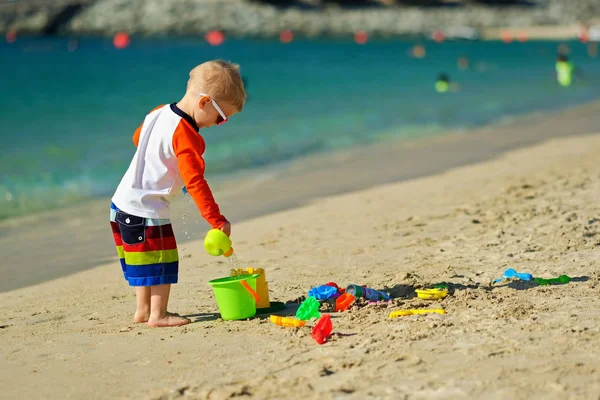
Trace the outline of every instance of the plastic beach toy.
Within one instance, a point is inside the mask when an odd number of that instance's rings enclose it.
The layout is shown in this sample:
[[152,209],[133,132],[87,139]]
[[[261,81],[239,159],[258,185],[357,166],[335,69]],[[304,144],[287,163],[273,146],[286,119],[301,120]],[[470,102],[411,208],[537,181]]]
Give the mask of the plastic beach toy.
[[329,299],[338,295],[338,289],[335,287],[327,285],[321,285],[313,288],[308,291],[308,296],[312,296],[319,300],[325,300]]
[[561,283],[568,283],[572,280],[569,276],[565,275],[560,275],[559,277],[555,278],[546,279],[542,278],[534,278],[534,282],[540,285],[556,284],[556,283],[560,284]]
[[348,293],[343,293],[343,294],[339,296],[336,300],[335,310],[336,312],[343,311],[347,310],[353,302],[354,302],[355,298],[354,296]]
[[432,288],[434,289],[430,289],[414,290],[417,294],[418,298],[423,299],[434,300],[441,299],[446,297],[448,293],[448,289],[442,290],[444,289]]
[[215,256],[222,256],[228,257],[233,254],[233,250],[231,241],[229,237],[222,231],[218,229],[211,229],[207,234],[204,241],[204,245],[205,249],[210,255]]
[[313,328],[311,333],[311,337],[315,339],[317,343],[322,344],[326,342],[332,331],[332,324],[331,319],[329,314],[324,314],[317,322]]
[[271,315],[270,317],[270,321],[275,324],[284,327],[294,327],[298,328],[303,327],[306,323],[306,321],[304,321],[289,317],[284,317],[275,315]]
[[378,301],[382,300],[387,301],[391,299],[390,295],[382,291],[379,291],[363,286],[352,284],[347,287],[345,292],[353,295],[358,298],[362,297],[368,300],[374,301]]
[[256,281],[256,291],[260,298],[260,302],[257,303],[257,309],[269,308],[271,304],[270,303],[268,284],[266,280],[266,274],[263,268],[259,268],[239,268],[231,270],[231,276],[259,274],[259,276]]
[[407,316],[421,314],[437,313],[438,314],[446,314],[446,311],[442,309],[412,309],[408,310],[398,310],[391,313],[390,312],[389,318],[392,319],[403,316]]
[[209,281],[208,284],[212,286],[214,291],[220,313],[223,320],[235,320],[244,319],[252,317],[256,314],[256,305],[260,299],[256,291],[256,279],[260,275],[254,274],[222,278]]
[[533,280],[533,276],[531,274],[527,273],[520,273],[511,268],[506,270],[502,278],[497,279],[492,282],[496,283],[500,282],[505,279],[517,279],[526,281],[530,281]]
[[315,297],[310,296],[305,300],[301,303],[296,313],[296,318],[303,320],[308,320],[312,318],[319,318],[320,316],[319,310],[320,304]]
[[345,288],[342,288],[338,286],[335,282],[328,282],[324,285],[329,286],[331,286],[336,288],[339,294],[341,294],[345,292]]

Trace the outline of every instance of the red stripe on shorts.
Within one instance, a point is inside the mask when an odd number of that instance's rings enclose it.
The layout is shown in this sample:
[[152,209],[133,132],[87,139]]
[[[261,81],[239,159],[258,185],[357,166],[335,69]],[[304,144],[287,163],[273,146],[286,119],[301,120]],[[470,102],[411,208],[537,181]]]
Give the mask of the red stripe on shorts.
[[114,241],[116,246],[122,246],[123,244],[122,240],[121,235],[120,233],[113,233]]
[[113,233],[117,233],[120,234],[120,230],[119,223],[112,221],[110,223],[112,230]]
[[145,229],[146,239],[150,238],[153,239],[162,237],[166,238],[167,237],[174,237],[174,234],[171,223],[166,225],[158,226],[147,226]]
[[134,252],[143,252],[165,250],[172,250],[177,248],[175,237],[171,236],[172,237],[156,238],[150,238],[146,237],[146,240],[142,243],[134,245],[129,245],[123,242],[123,247],[124,251],[129,253]]

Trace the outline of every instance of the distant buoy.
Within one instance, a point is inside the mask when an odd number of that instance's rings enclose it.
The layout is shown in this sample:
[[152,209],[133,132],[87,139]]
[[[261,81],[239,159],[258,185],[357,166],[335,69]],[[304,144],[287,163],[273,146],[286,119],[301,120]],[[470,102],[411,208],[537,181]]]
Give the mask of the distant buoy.
[[469,60],[466,56],[462,56],[457,59],[457,65],[459,69],[464,70],[469,69]]
[[357,44],[365,44],[368,40],[368,34],[364,31],[357,31],[354,36],[354,39]]
[[501,40],[505,43],[510,43],[513,41],[513,37],[512,32],[508,31],[502,31],[501,34]]
[[418,58],[420,59],[425,57],[426,55],[426,50],[424,46],[420,45],[415,45],[412,49],[412,55],[414,58]]
[[526,32],[519,32],[517,35],[517,40],[522,43],[527,42],[528,39],[527,34]]
[[122,49],[127,48],[130,44],[130,38],[128,34],[124,32],[120,32],[115,35],[113,39],[113,43],[114,47],[118,49]]
[[17,35],[15,31],[10,31],[6,33],[6,41],[9,43],[13,43],[16,41],[17,37]]
[[293,41],[293,36],[294,38],[293,32],[289,30],[283,30],[280,34],[280,41],[283,43],[289,43]]
[[432,38],[435,42],[440,43],[444,41],[445,40],[445,36],[443,32],[440,30],[435,30],[432,34]]
[[225,38],[224,34],[220,31],[216,30],[206,32],[205,39],[210,45],[214,46],[218,46],[224,43]]

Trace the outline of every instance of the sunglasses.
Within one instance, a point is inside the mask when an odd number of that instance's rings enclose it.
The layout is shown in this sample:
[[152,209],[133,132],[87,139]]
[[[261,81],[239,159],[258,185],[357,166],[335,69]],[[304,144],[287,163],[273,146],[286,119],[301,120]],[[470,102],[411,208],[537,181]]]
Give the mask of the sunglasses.
[[208,94],[202,93],[198,93],[199,96],[206,96],[211,97],[211,101],[214,107],[219,114],[217,118],[216,125],[221,125],[228,121],[228,118],[222,110],[218,105],[216,101],[210,96]]

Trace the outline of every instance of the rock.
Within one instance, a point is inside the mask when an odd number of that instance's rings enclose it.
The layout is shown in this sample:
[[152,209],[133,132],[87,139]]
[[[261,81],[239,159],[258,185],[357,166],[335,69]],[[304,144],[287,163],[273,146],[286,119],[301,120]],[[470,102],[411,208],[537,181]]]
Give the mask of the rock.
[[41,33],[45,32],[46,28],[52,24],[57,16],[59,16],[63,11],[65,7],[51,6],[39,7],[33,10],[18,9],[13,12],[0,9],[0,29],[2,32],[15,31],[21,33]]
[[[428,35],[434,30],[441,29],[446,32],[495,28],[513,27],[520,28],[536,25],[559,26],[574,25],[600,12],[600,5],[593,0],[572,1],[568,0],[548,0],[535,7],[505,6],[500,8],[478,4],[469,4],[463,7],[426,7],[404,6],[359,8],[335,6],[317,7],[280,7],[257,2],[230,0],[99,0],[84,5],[72,14],[67,5],[40,5],[32,2],[27,12],[23,11],[23,4],[5,5],[0,9],[0,29],[4,32],[15,29],[35,33],[44,33],[50,25],[56,31],[67,34],[92,34],[113,35],[121,30],[133,34],[156,35],[203,35],[207,31],[215,29],[222,30],[228,36],[263,37],[277,37],[283,29],[288,29],[299,35],[311,37],[320,36],[340,36],[349,37],[359,30],[364,30],[371,36]],[[57,15],[61,26],[55,27]]]

